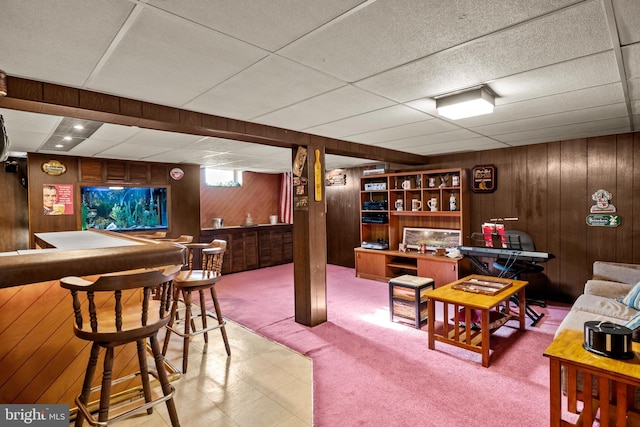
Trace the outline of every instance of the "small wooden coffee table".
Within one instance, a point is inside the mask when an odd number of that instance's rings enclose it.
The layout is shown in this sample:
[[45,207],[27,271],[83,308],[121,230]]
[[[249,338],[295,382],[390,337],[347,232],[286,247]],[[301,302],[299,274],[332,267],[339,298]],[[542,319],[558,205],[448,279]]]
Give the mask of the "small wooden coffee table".
[[[501,303],[505,302],[505,314],[509,316],[509,300],[512,295],[518,294],[519,309],[518,317],[520,330],[525,330],[525,288],[529,282],[511,279],[502,279],[489,276],[471,275],[459,280],[435,289],[428,294],[428,349],[435,349],[435,341],[439,341],[482,354],[482,367],[488,367],[490,363],[490,315],[492,309],[498,310]],[[459,285],[472,280],[499,282],[510,285],[493,295],[474,293],[473,289],[466,291],[453,288]],[[435,303],[443,303],[443,334],[436,333],[435,326]],[[473,329],[471,315],[472,310],[477,310],[481,315],[480,330]],[[461,308],[466,308],[464,321],[460,320],[458,314]],[[452,313],[449,309],[449,304],[455,306]],[[450,313],[453,321],[453,325],[449,325]]]

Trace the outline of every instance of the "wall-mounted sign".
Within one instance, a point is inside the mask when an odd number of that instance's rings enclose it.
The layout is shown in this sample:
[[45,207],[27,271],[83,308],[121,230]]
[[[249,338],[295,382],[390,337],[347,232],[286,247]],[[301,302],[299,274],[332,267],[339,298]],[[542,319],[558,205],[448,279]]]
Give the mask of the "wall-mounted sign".
[[471,188],[473,192],[483,193],[487,193],[495,191],[497,186],[497,171],[495,166],[491,165],[485,165],[481,166],[474,166],[472,170]]
[[586,222],[589,226],[612,227],[618,227],[620,224],[620,217],[616,215],[606,214],[592,214],[587,216]]
[[180,168],[172,168],[170,172],[170,176],[175,180],[181,180],[184,176],[184,171]]
[[43,163],[42,167],[42,171],[47,174],[53,176],[58,176],[64,174],[66,171],[66,166],[56,160],[50,160],[49,162]]
[[70,215],[74,213],[73,204],[73,190],[74,186],[71,184],[43,184],[43,211],[44,215]]
[[616,212],[616,209],[614,205],[609,202],[613,197],[611,193],[603,189],[600,189],[592,195],[592,199],[596,202],[590,209],[590,213],[607,213]]

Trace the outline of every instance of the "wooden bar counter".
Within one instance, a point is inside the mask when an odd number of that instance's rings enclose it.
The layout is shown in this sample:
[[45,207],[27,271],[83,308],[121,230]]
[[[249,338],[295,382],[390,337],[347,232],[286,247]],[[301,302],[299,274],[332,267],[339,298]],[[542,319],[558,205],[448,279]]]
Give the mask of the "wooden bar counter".
[[[0,365],[0,404],[19,403],[66,404],[75,408],[74,399],[80,392],[90,348],[90,344],[75,337],[73,333],[73,314],[70,293],[59,286],[59,279],[68,275],[85,276],[132,269],[183,263],[184,247],[173,243],[153,241],[115,233],[96,231],[73,231],[67,232],[36,234],[36,241],[41,249],[18,251],[0,254]],[[116,359],[130,362],[114,366],[114,376],[134,372],[137,364],[136,347],[125,345]],[[130,385],[123,382],[121,390],[127,390]],[[101,377],[101,361],[96,377]]]

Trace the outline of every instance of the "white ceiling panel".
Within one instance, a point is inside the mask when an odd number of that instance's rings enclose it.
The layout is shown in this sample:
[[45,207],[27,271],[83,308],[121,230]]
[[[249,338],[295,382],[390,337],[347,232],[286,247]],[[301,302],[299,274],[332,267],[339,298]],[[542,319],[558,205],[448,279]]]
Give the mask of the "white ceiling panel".
[[305,131],[313,134],[322,135],[335,138],[341,138],[372,131],[381,130],[422,121],[432,118],[423,113],[402,105],[393,106],[347,118],[322,125],[305,129]]
[[254,120],[260,123],[297,130],[303,130],[320,124],[334,121],[346,117],[350,117],[391,105],[393,102],[350,85],[345,86],[310,99],[259,117]]
[[588,1],[553,14],[517,25],[451,49],[445,50],[411,63],[355,83],[360,87],[401,102],[428,96],[433,97],[529,70],[601,52],[613,48],[608,30],[604,8],[600,2]]
[[328,91],[344,86],[344,82],[327,75],[275,55],[271,55],[248,68],[187,103],[184,108],[232,118],[247,120],[307,99]]
[[[503,0],[467,0],[402,2],[398,0],[236,0],[116,0],[4,1],[0,18],[0,67],[7,75],[89,90],[207,114],[335,138],[343,141],[341,149],[357,154],[361,148],[350,143],[370,145],[420,156],[497,148],[635,131],[640,124],[640,0],[513,0],[507,7]],[[291,169],[291,149],[199,135],[187,135],[105,123],[86,141],[65,153],[73,155],[209,165],[274,173]],[[52,153],[43,149],[49,136],[57,133],[64,117],[10,110],[16,105],[0,99],[0,107],[13,151]],[[494,114],[453,121],[438,116],[434,97],[478,84],[486,84],[497,96]],[[326,168],[389,162],[383,149],[377,161],[327,154]]]
[[100,68],[91,78],[89,87],[95,90],[114,94],[127,93],[132,98],[167,105],[183,105],[200,94],[266,56],[267,52],[246,43],[201,26],[187,23],[167,13],[160,13],[154,10],[143,9]]

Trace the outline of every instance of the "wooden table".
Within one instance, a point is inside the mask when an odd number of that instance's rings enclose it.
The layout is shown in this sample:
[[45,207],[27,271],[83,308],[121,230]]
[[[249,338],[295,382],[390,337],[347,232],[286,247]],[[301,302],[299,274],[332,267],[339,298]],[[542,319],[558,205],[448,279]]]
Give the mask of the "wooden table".
[[[435,349],[435,341],[443,342],[478,353],[482,353],[482,366],[488,367],[490,363],[490,339],[491,331],[489,326],[490,311],[494,309],[498,310],[501,303],[505,301],[505,314],[509,315],[509,298],[518,292],[519,311],[518,316],[520,330],[525,330],[525,288],[528,282],[510,279],[501,279],[489,276],[471,275],[433,290],[428,294],[428,329],[429,333],[428,344],[429,349]],[[468,292],[454,288],[453,286],[473,279],[496,281],[512,284],[495,295],[490,295]],[[443,303],[443,330],[441,335],[435,331],[435,306],[437,302]],[[478,310],[481,314],[480,331],[473,329],[470,315],[471,309]],[[465,312],[465,322],[460,322],[458,314],[461,308],[468,308]],[[449,324],[449,305],[453,305],[453,326]]]
[[[620,360],[598,355],[583,349],[584,331],[566,329],[561,331],[545,351],[544,356],[548,357],[550,362],[550,426],[555,427],[572,425],[593,426],[595,412],[600,409],[600,426],[615,425],[619,427],[627,425],[629,415],[628,411],[633,405],[635,387],[640,387],[640,344],[633,342],[632,347],[634,359]],[[567,370],[567,412],[576,412],[575,399],[583,401],[584,405],[579,419],[575,425],[562,419],[561,380],[561,367]],[[592,399],[587,398],[578,390],[576,378],[579,371],[582,376],[582,384],[591,384],[593,379],[597,379],[598,395]],[[608,398],[604,399],[597,397],[611,395],[614,402],[610,402]],[[633,413],[632,416],[637,417],[637,413]]]

